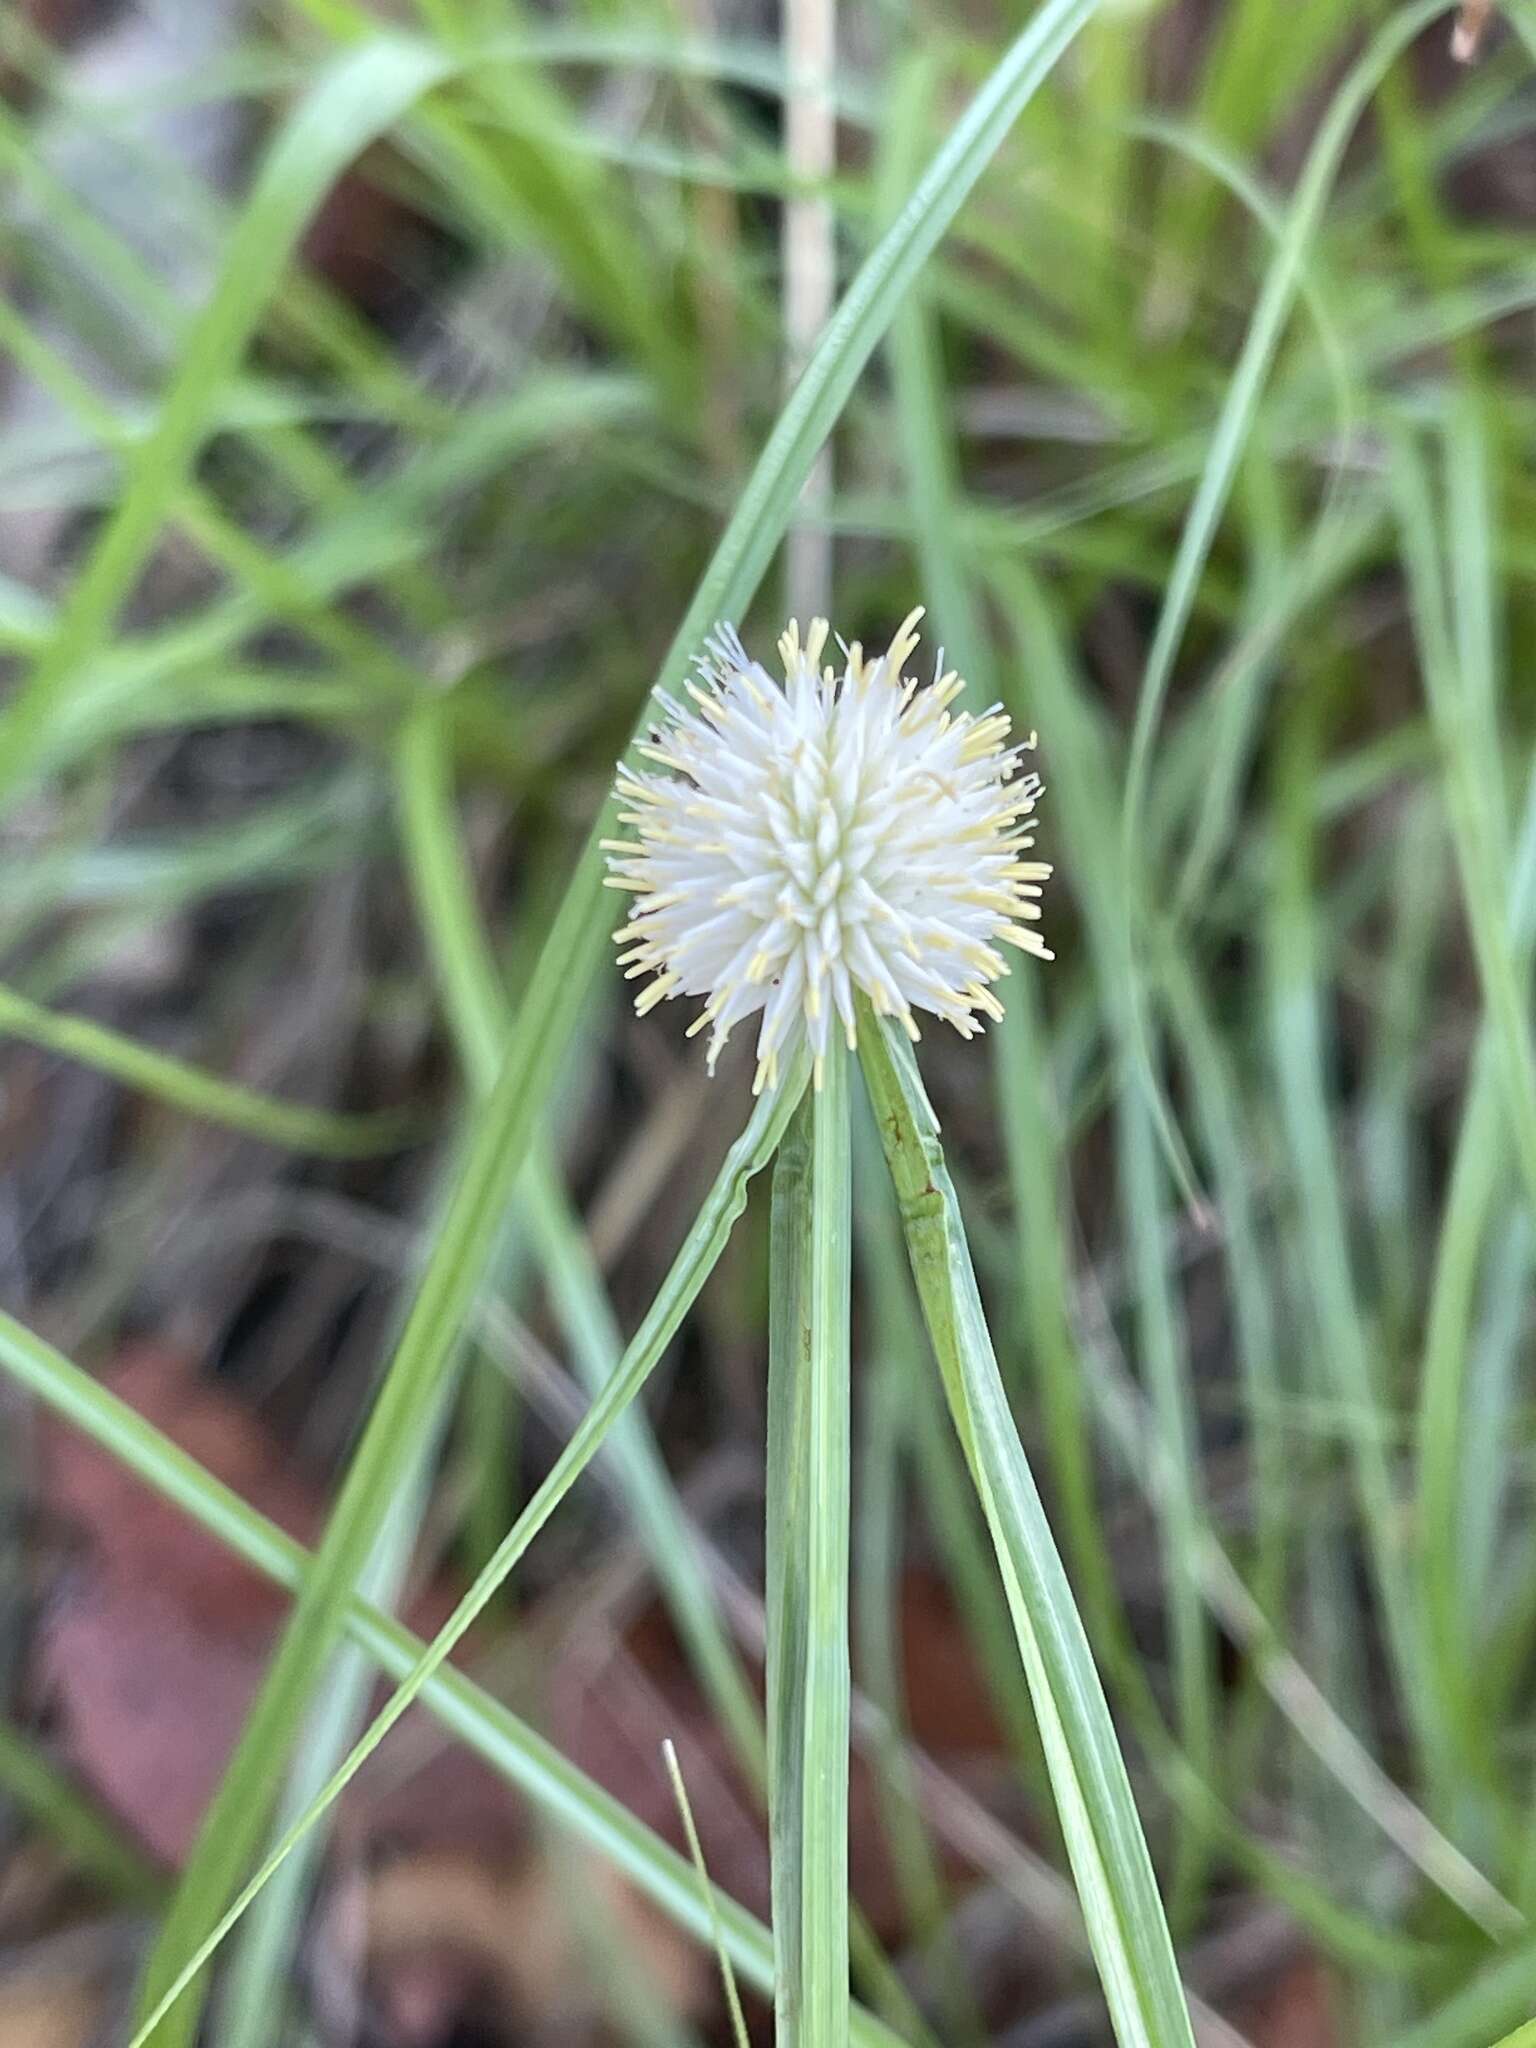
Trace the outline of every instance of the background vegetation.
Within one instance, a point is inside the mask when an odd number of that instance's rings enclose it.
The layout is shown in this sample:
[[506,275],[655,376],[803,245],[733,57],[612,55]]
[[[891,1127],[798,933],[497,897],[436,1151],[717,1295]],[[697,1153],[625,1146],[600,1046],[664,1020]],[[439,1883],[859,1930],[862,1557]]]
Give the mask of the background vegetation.
[[[324,1782],[373,1694],[434,1633],[543,1478],[650,1307],[749,1111],[746,1047],[709,1082],[670,1005],[637,1023],[597,946],[589,833],[647,692],[724,612],[766,653],[790,605],[829,588],[838,629],[878,645],[915,601],[975,692],[1040,732],[1051,969],[1013,976],[1007,1024],[970,1049],[930,1033],[922,1049],[1008,1390],[1119,1725],[1203,2044],[1483,2048],[1536,2011],[1532,1287],[1536,1201],[1533,332],[1536,297],[1536,18],[1512,6],[1458,66],[1449,9],[1352,0],[924,5],[736,0],[30,1],[0,16],[6,296],[0,311],[0,834],[0,1368],[4,1369],[0,2021],[3,2048],[128,2040],[269,1838]],[[730,2038],[719,1942],[762,2031],[768,1889],[759,1795],[769,1205],[755,1194],[650,1388],[423,1698],[241,1925],[205,2009],[207,2040],[453,2045]],[[870,1125],[855,1125],[853,1946],[858,2038],[1062,2048],[1105,2035],[1005,1600],[947,1421]],[[784,113],[834,31],[835,170]],[[816,263],[828,231],[846,307],[785,410],[786,380],[821,325]],[[706,1909],[661,1747],[671,1737],[722,1917]],[[201,1992],[154,2035],[190,2040]]]

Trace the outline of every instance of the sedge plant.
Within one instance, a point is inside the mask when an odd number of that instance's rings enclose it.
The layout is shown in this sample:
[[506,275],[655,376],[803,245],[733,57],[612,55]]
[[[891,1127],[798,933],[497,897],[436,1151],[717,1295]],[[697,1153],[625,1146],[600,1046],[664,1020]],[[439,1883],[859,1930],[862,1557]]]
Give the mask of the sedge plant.
[[857,1055],[896,1195],[910,1263],[950,1413],[996,1554],[1089,1936],[1116,2034],[1123,2044],[1189,2044],[1193,2038],[1155,1878],[1093,1659],[1009,1409],[941,1139],[912,1055],[922,1012],[970,1037],[1001,1012],[1002,946],[1049,959],[1036,925],[1049,866],[1030,858],[1039,785],[1002,709],[953,711],[963,681],[943,671],[924,689],[904,668],[918,641],[914,611],[878,659],[845,645],[842,669],[823,663],[828,623],[781,637],[782,685],[748,655],[734,629],[719,629],[698,660],[687,703],[662,695],[658,726],[618,777],[618,820],[633,836],[606,842],[610,883],[635,899],[616,937],[642,1011],[674,995],[701,997],[711,1067],[735,1025],[756,1018],[755,1108],[671,1277],[555,1466],[455,1611],[354,1748],[171,1981],[133,2039],[145,2044],[211,1955],[445,1661],[643,1386],[740,1213],[747,1177],[774,1157],[767,1495],[768,1761],[776,2021],[780,2042],[824,2048],[850,2039],[848,1863],[851,1183],[850,1058]]
[[[861,1084],[875,1108],[938,1371],[909,1425],[925,1492],[952,1499],[945,1543],[987,1529],[965,1599],[972,1642],[1011,1713],[1028,1717],[1016,1633],[1061,1821],[1122,2038],[1186,2037],[1155,1893],[1094,1673],[1012,1427],[1035,1400],[1056,1512],[1110,1696],[1150,1768],[1177,1922],[1194,1932],[1212,1844],[1338,1968],[1355,2033],[1397,2048],[1477,2048],[1521,2025],[1536,1997],[1529,1726],[1530,904],[1528,370],[1516,341],[1532,302],[1530,239],[1450,202],[1469,157],[1523,132],[1534,15],[1502,8],[1480,64],[1432,104],[1407,88],[1406,57],[1457,10],[1436,0],[1301,9],[1232,0],[1173,109],[1154,86],[1168,10],[1044,0],[918,177],[946,108],[941,81],[984,55],[968,27],[924,42],[929,86],[896,118],[850,74],[837,82],[839,118],[891,150],[887,201],[867,208],[864,181],[839,180],[839,246],[883,221],[757,463],[696,491],[696,469],[658,472],[678,390],[743,385],[746,340],[769,330],[753,270],[730,240],[731,193],[775,203],[792,187],[721,81],[792,87],[758,47],[543,20],[477,41],[475,0],[425,0],[384,36],[362,0],[298,0],[288,10],[335,59],[304,88],[262,174],[235,207],[203,194],[221,238],[209,290],[194,311],[98,232],[75,259],[110,282],[163,381],[121,407],[73,374],[24,299],[0,317],[0,346],[50,391],[113,482],[77,575],[53,597],[0,582],[0,636],[28,680],[0,721],[0,803],[34,801],[46,777],[78,817],[81,846],[34,850],[19,836],[3,914],[14,942],[52,905],[80,928],[34,964],[8,965],[0,1028],[169,1112],[326,1159],[387,1153],[416,1133],[415,1116],[343,1114],[222,1079],[55,1004],[114,935],[217,893],[294,882],[366,858],[377,824],[377,737],[423,714],[504,804],[518,802],[580,736],[602,768],[640,683],[632,637],[560,663],[558,707],[460,682],[487,610],[426,536],[450,529],[448,507],[486,492],[499,508],[471,550],[502,573],[499,539],[535,540],[544,448],[582,509],[616,501],[605,560],[622,559],[625,503],[612,486],[643,435],[649,480],[697,514],[674,550],[661,685],[676,698],[711,622],[745,615],[827,436],[842,428],[840,608],[900,616],[908,534],[943,635],[982,694],[1039,718],[1051,751],[1053,833],[1071,867],[1086,943],[1053,972],[1049,1031],[1031,977],[1008,990],[996,1086],[1014,1230],[962,1179],[966,1229],[902,1021],[927,1009],[894,927],[843,986],[815,921],[733,965],[730,919],[625,940],[707,1024],[752,1024],[768,1059],[760,1098],[631,1343],[569,1347],[613,1375],[549,1486],[517,1519],[493,1516],[475,1559],[492,1560],[450,1631],[427,1648],[358,1598],[358,1575],[400,1502],[424,1420],[449,1391],[486,1271],[548,1135],[559,1061],[602,957],[605,897],[590,844],[514,1021],[491,1026],[476,1060],[477,1103],[395,1347],[383,1363],[354,1478],[312,1559],[251,1514],[18,1321],[0,1318],[0,1368],[300,1597],[292,1629],[140,1992],[157,2048],[189,2041],[201,1985],[172,2004],[255,1862],[298,1737],[354,1642],[545,1813],[707,1941],[714,1930],[692,1866],[667,1851],[503,1706],[447,1664],[451,1644],[600,1448],[678,1327],[730,1231],[748,1177],[776,1161],[771,1329],[767,1343],[776,1937],[720,1899],[724,1944],[746,1983],[776,1983],[787,2034],[888,2038],[857,2005],[843,2018],[844,1506],[850,1351],[846,1121]],[[532,239],[605,366],[524,376],[448,406],[292,263],[296,240],[340,165],[387,130],[467,248]],[[346,756],[265,812],[145,849],[93,843],[92,795],[115,751],[149,734],[236,720],[304,720]],[[1170,1739],[1155,1676],[1123,1648],[1112,1511],[1143,1505],[1166,1547]],[[308,386],[276,381],[248,344],[301,335],[345,402],[408,452],[364,490],[339,462]],[[157,1891],[29,1751],[0,1744],[0,1775],[80,1861]],[[567,77],[656,73],[687,152],[563,113]],[[177,526],[221,572],[205,603],[139,630],[121,616],[151,550]],[[1118,1239],[1076,1244],[1073,1157],[1117,1088]],[[205,450],[236,449],[280,491],[297,544],[263,541]],[[53,250],[90,227],[28,155],[23,114],[0,116],[0,152],[45,210]],[[1156,618],[1120,698],[1100,703],[1106,621]],[[1252,1452],[1252,1507],[1208,1487],[1228,1410]],[[654,279],[714,295],[725,359],[714,361]],[[1177,1324],[1190,1303],[1229,1294],[1231,1376],[1207,1330]],[[1192,1167],[1216,1208],[1211,1244],[1178,1214],[1179,1177]],[[542,1213],[532,1257],[557,1274],[586,1254]],[[20,443],[0,449],[0,495],[41,488]],[[1215,1633],[1243,1650],[1235,1704],[1213,1685]],[[964,205],[1021,114],[1019,150],[982,204]],[[893,433],[864,365],[894,342]],[[531,869],[585,803],[528,826]],[[407,632],[348,594],[387,581]],[[1191,1161],[1173,1138],[1161,1096],[1187,1106]],[[1273,178],[1320,113],[1300,176]],[[979,1309],[972,1258],[1013,1329]],[[336,1794],[329,1782],[284,1841],[298,1840]],[[982,346],[986,386],[954,380]]]

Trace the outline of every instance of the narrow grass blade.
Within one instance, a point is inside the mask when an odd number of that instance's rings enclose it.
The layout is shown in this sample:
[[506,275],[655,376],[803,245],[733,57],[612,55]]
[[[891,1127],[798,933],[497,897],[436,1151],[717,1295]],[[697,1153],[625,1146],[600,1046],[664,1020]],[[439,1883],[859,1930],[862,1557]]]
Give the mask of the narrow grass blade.
[[[711,1708],[750,1777],[761,1787],[764,1767],[763,1731],[753,1690],[727,1632],[689,1517],[671,1482],[660,1449],[643,1416],[636,1411],[616,1426],[610,1447],[641,1540],[670,1613]],[[538,1158],[531,1173],[529,1235],[542,1263],[557,1318],[581,1379],[595,1397],[624,1352],[621,1336],[587,1240],[564,1189]]]
[[[1383,1399],[1357,1292],[1334,1129],[1324,1088],[1329,1056],[1320,980],[1317,902],[1311,879],[1314,835],[1313,750],[1297,713],[1280,746],[1277,856],[1268,927],[1270,1038],[1278,1085],[1279,1108],[1295,1185],[1300,1193],[1295,1222],[1317,1339],[1316,1364],[1324,1385],[1352,1413],[1372,1417]],[[1442,1741],[1440,1695],[1425,1667],[1422,1620],[1408,1583],[1394,1476],[1385,1447],[1373,1431],[1354,1432],[1348,1447],[1370,1563],[1396,1675],[1426,1758],[1434,1758]]]
[[31,1737],[0,1718],[0,1788],[79,1869],[111,1893],[133,1903],[158,1902],[166,1889],[165,1879],[106,1811],[102,1810],[56,1766]]
[[1529,1201],[1536,1210],[1536,1034],[1532,1027],[1529,993],[1516,964],[1502,911],[1508,832],[1503,756],[1496,716],[1498,686],[1492,617],[1494,575],[1480,433],[1473,415],[1463,413],[1448,438],[1453,494],[1443,553],[1438,544],[1427,479],[1406,443],[1398,443],[1393,466],[1422,671],[1437,738],[1446,761],[1448,809],[1466,911],[1502,1079],[1513,1147]]
[[[235,1944],[218,2012],[220,2048],[268,2048],[276,2018],[289,2005],[315,1872],[326,1842],[318,1829],[286,1864],[256,1902]],[[348,1748],[366,1712],[374,1680],[369,1657],[354,1644],[345,1641],[336,1654],[304,1726],[277,1814],[279,1831],[311,1802]],[[355,1590],[360,1600],[389,1613],[406,1582],[429,1501],[444,1418],[441,1405],[422,1434],[413,1465],[402,1477],[380,1536]]]
[[822,1087],[803,1105],[788,1133],[774,1174],[769,1384],[767,1677],[769,1778],[777,2039],[786,2048],[837,2048],[848,2028],[848,1771],[850,1692],[848,1649],[850,1158],[846,1053],[836,1044],[827,1060]]
[[183,1112],[279,1146],[345,1160],[398,1150],[420,1131],[419,1119],[397,1110],[345,1114],[279,1101],[219,1078],[86,1018],[64,1015],[29,1000],[15,990],[0,986],[0,1036],[8,1035],[86,1065]]
[[0,715],[0,797],[12,792],[29,768],[47,726],[55,698],[72,684],[107,636],[185,480],[225,384],[241,357],[309,218],[342,169],[409,106],[450,74],[450,61],[434,48],[396,36],[381,36],[335,63],[300,104],[270,151],[245,210],[226,248],[219,281],[186,343],[154,430],[136,449],[123,490],[26,681]]
[[1200,584],[1256,413],[1264,384],[1303,280],[1305,259],[1349,137],[1382,75],[1428,21],[1446,10],[1447,0],[1423,0],[1393,16],[1379,31],[1338,90],[1312,144],[1212,436],[1210,448],[1169,575],[1142,680],[1128,756],[1122,832],[1123,966],[1131,996],[1136,1066],[1158,1121],[1159,1131],[1186,1197],[1195,1200],[1193,1173],[1156,1078],[1144,1012],[1137,998],[1136,917],[1139,909],[1146,792],[1155,735]]
[[684,1829],[690,1857],[698,1877],[700,1895],[709,1919],[731,2025],[734,2048],[749,2048],[749,2040],[735,1975],[716,1900],[716,1893],[710,1881],[691,1806],[673,1742],[668,1738],[663,1745],[663,1757]]
[[[494,1085],[500,1048],[511,1030],[511,1013],[478,918],[458,839],[453,806],[449,728],[438,705],[425,705],[408,721],[396,754],[404,852],[425,939],[470,1084],[482,1093]],[[664,1461],[643,1416],[635,1412],[616,1427],[611,1444],[636,1522],[671,1613],[713,1708],[753,1781],[761,1785],[764,1768],[760,1714],[749,1682],[730,1642],[686,1515],[668,1479]],[[526,1235],[542,1262],[553,1306],[578,1372],[594,1397],[610,1377],[625,1347],[594,1260],[568,1195],[544,1149],[536,1146],[525,1175]]]
[[1004,1393],[937,1127],[908,1046],[867,1011],[860,1020],[861,1060],[902,1211],[912,1269],[953,1416],[993,1538],[1032,1694],[1089,1937],[1121,2048],[1193,2048],[1190,2023],[1152,1867],[1098,1676]]

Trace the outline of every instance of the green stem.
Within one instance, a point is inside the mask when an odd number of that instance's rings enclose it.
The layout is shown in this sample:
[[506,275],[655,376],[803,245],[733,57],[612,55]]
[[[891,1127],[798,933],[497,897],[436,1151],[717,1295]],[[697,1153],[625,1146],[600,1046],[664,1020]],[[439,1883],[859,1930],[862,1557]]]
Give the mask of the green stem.
[[849,1362],[851,1171],[846,1056],[839,1045],[828,1055],[820,1088],[795,1117],[775,1173],[772,1251],[773,1287],[770,1344],[768,1511],[768,1621],[769,1777],[777,2032],[780,2048],[841,2048],[848,2038],[848,1771],[850,1704],[848,1597],[850,1419]]

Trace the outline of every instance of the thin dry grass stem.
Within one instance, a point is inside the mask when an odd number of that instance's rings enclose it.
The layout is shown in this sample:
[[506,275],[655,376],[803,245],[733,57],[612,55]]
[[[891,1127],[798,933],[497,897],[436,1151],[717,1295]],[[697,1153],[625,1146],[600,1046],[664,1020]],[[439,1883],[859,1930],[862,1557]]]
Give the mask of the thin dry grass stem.
[[1452,55],[1458,62],[1469,63],[1476,58],[1493,11],[1493,0],[1464,0],[1453,29],[1451,48]]
[[[829,198],[803,187],[826,182],[835,168],[835,118],[829,89],[836,53],[836,0],[784,0],[783,45],[794,87],[786,104],[786,158],[796,189],[783,210],[783,301],[787,381],[792,387],[832,309],[835,284],[834,216]],[[786,544],[787,609],[793,618],[825,616],[831,609],[832,537],[822,524],[834,486],[830,445],[819,454],[801,496],[803,520],[792,528]]]

